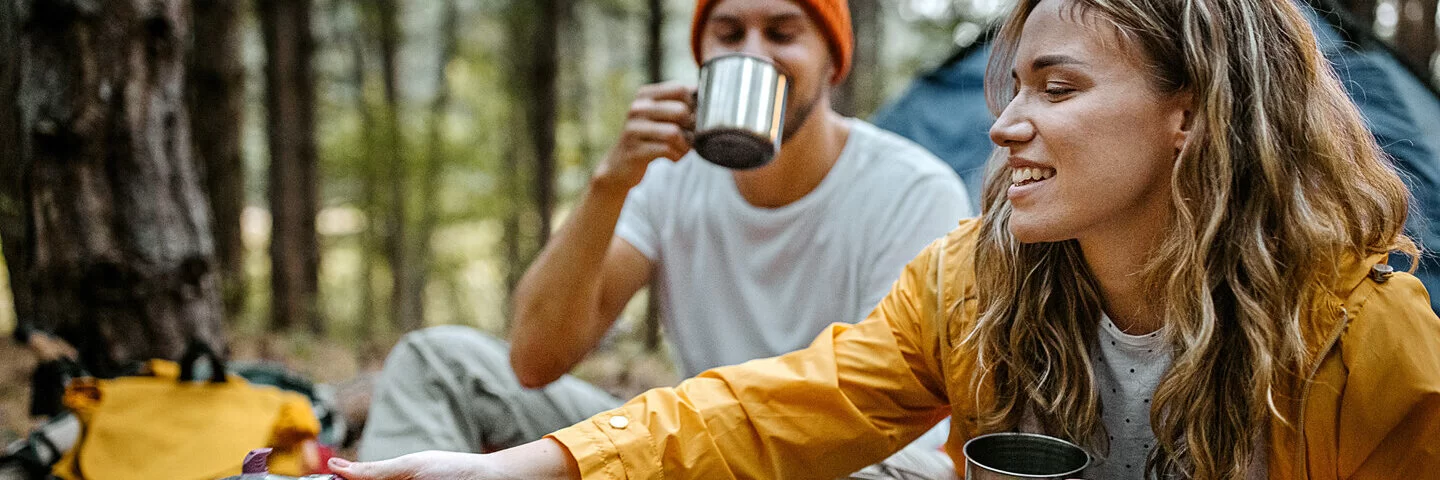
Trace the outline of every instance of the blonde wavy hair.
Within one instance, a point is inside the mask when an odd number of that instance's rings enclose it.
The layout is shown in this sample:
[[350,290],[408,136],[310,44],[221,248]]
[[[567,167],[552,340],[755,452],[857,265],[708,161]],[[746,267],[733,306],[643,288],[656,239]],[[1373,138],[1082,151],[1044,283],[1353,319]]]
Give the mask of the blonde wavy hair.
[[[1175,159],[1171,176],[1171,221],[1143,271],[1147,291],[1157,292],[1155,315],[1161,316],[1174,361],[1153,395],[1152,424],[1157,440],[1145,467],[1149,474],[1185,478],[1242,478],[1266,440],[1266,429],[1289,424],[1283,413],[1290,406],[1274,392],[1296,383],[1306,350],[1300,327],[1316,301],[1327,296],[1342,263],[1395,249],[1415,257],[1419,250],[1403,233],[1409,194],[1319,51],[1313,33],[1297,5],[1288,0],[1065,0],[1077,17],[1113,24],[1121,40],[1143,54],[1155,91],[1163,95],[1189,92],[1193,99],[1190,140]],[[1047,433],[1106,450],[1092,355],[1103,304],[1076,240],[1021,245],[1008,230],[1010,170],[994,160],[983,193],[983,232],[976,255],[979,323],[965,344],[981,359],[975,385],[991,392],[979,420],[983,431],[1013,430],[1032,419]],[[1022,0],[1000,31],[989,65],[986,88],[992,110],[998,115],[1014,93],[1010,74],[1024,23],[1040,0]]]

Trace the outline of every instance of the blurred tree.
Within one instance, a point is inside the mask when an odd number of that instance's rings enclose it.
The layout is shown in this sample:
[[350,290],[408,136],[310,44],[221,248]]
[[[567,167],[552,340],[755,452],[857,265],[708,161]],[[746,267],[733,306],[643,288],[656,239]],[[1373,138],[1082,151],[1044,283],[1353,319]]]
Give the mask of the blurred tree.
[[1374,27],[1377,8],[1377,0],[1342,0],[1343,6],[1347,8],[1360,24],[1369,29]]
[[883,11],[879,0],[850,0],[849,4],[854,32],[855,44],[852,61],[852,69],[848,77],[840,87],[835,98],[836,111],[845,115],[864,117],[874,112],[879,106],[883,97],[885,74],[879,62],[883,36]]
[[[561,20],[570,0],[513,1],[510,9],[509,28],[511,73],[508,81],[511,94],[511,117],[517,135],[512,135],[506,149],[507,185],[512,203],[505,221],[504,248],[507,259],[506,292],[513,290],[524,270],[548,239],[554,207],[555,185],[555,141],[559,60],[558,50],[560,32],[566,27]],[[520,201],[520,197],[525,190],[521,185],[529,178],[529,202]],[[526,163],[530,164],[528,170],[521,167]]]
[[116,374],[130,362],[155,357],[177,358],[192,338],[223,349],[223,310],[208,207],[191,149],[190,122],[185,105],[185,47],[191,25],[188,0],[73,2],[27,0],[6,2],[3,38],[15,40],[6,51],[5,112],[14,116],[1,123],[6,173],[20,180],[3,182],[5,203],[19,200],[22,238],[6,237],[7,259],[19,273],[11,281],[23,298],[19,319],[68,340],[80,351],[83,362],[97,375]]
[[[365,58],[366,40],[364,29],[357,26],[348,34],[348,42],[351,52],[351,79],[354,96],[354,109],[360,118],[360,196],[360,207],[367,219],[381,218],[379,198],[380,167],[376,152],[378,148],[375,136],[370,134],[379,130],[367,97],[367,71]],[[360,338],[370,338],[376,332],[379,308],[375,288],[376,253],[381,243],[373,223],[360,231],[359,248],[359,278],[360,306],[358,316],[358,333]],[[357,0],[353,3],[354,11],[362,11],[365,5],[363,0]],[[338,12],[340,6],[338,2],[332,5]]]
[[1435,83],[1435,72],[1431,63],[1437,49],[1437,26],[1436,22],[1437,0],[1403,0],[1398,3],[1399,17],[1395,32],[1394,44],[1399,53],[1400,58],[1416,71],[1423,72],[1421,77]]
[[394,0],[376,0],[370,2],[379,36],[380,63],[384,97],[383,119],[386,144],[384,161],[388,191],[385,201],[387,208],[384,218],[386,251],[391,273],[391,324],[400,332],[413,330],[421,326],[422,319],[414,314],[420,311],[420,298],[411,296],[415,266],[411,259],[410,221],[406,201],[409,196],[409,178],[399,115],[401,102],[398,80],[398,53],[401,34],[398,22],[398,3]]
[[434,80],[435,95],[430,104],[428,132],[428,152],[422,177],[420,216],[413,257],[420,263],[405,286],[407,298],[413,299],[413,304],[405,313],[407,317],[423,322],[425,315],[423,298],[424,290],[429,278],[430,243],[438,220],[438,214],[436,202],[447,151],[447,145],[444,133],[446,115],[450,107],[451,99],[446,68],[458,57],[459,43],[459,20],[460,14],[456,0],[445,0],[440,19],[441,49],[438,56]]
[[319,260],[316,220],[318,205],[318,171],[315,135],[315,85],[311,62],[314,50],[311,26],[311,0],[256,0],[267,60],[265,67],[267,124],[270,154],[269,189],[272,229],[270,249],[272,294],[271,328],[282,332],[304,327],[313,333],[324,334],[325,324],[316,310]]
[[[665,53],[663,31],[665,23],[665,0],[647,0],[649,12],[646,35],[647,83],[658,83],[664,81]],[[661,342],[661,323],[659,315],[659,300],[652,295],[648,295],[644,323],[644,343],[647,350],[657,350]],[[655,293],[658,283],[658,279],[653,276],[646,291]]]
[[664,80],[665,56],[664,39],[663,35],[666,18],[665,5],[665,0],[647,0],[648,13],[646,35],[646,56],[647,78],[648,83],[658,83]]
[[560,59],[558,50],[560,31],[567,26],[562,21],[564,12],[568,11],[570,0],[539,0],[535,2],[538,9],[538,17],[533,19],[534,55],[530,57],[530,65],[527,77],[529,86],[534,89],[533,103],[527,113],[535,165],[533,195],[537,218],[536,233],[536,244],[542,246],[548,241],[554,208],[556,163],[555,155],[557,110],[557,84]]
[[[20,144],[19,119],[16,94],[19,86],[19,65],[13,51],[5,54],[0,64],[0,139],[0,193],[0,248],[9,276],[15,312],[18,319],[16,332],[19,337],[25,334],[21,327],[25,327],[32,321],[29,289],[22,286],[28,285],[19,260],[26,256],[23,248],[27,245],[28,227],[26,216],[26,194],[23,188],[23,164],[19,158]],[[18,46],[20,37],[20,25],[17,10],[18,2],[0,0],[0,44]]]
[[239,20],[242,6],[240,0],[194,0],[193,36],[189,51],[189,93],[187,97],[192,126],[192,137],[195,155],[204,172],[206,189],[212,213],[212,226],[222,281],[222,296],[228,318],[234,319],[243,308],[245,297],[244,245],[241,234],[241,216],[245,203],[244,172],[240,135],[244,112],[244,66],[241,58]]

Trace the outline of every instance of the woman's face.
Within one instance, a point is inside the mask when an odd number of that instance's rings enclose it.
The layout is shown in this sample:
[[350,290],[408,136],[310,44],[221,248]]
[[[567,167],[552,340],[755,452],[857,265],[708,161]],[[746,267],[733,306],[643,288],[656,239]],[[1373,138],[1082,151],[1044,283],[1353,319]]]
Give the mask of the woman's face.
[[1042,0],[1024,23],[1013,69],[1017,92],[989,132],[994,143],[1009,150],[1007,167],[1011,173],[1007,195],[1012,207],[1010,230],[1024,244],[1120,234],[1147,234],[1161,229],[1168,220],[1170,172],[1178,151],[1184,142],[1188,95],[1157,94],[1140,50],[1123,41],[1116,28],[1101,18],[1072,7],[1069,0]]

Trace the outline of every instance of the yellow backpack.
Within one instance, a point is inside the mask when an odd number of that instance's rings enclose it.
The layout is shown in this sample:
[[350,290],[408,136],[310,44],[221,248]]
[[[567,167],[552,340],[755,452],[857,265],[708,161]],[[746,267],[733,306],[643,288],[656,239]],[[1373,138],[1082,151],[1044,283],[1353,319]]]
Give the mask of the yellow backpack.
[[111,379],[78,378],[67,384],[64,402],[82,422],[81,440],[54,465],[52,474],[66,480],[151,480],[159,478],[181,480],[209,480],[241,473],[240,459],[253,449],[268,447],[275,449],[269,460],[272,473],[299,477],[315,466],[315,441],[321,427],[307,399],[300,394],[266,386],[253,385],[236,375],[226,375],[222,363],[208,348],[200,348],[210,356],[213,375],[207,381],[193,382],[193,361],[182,362],[187,368],[166,360],[151,360],[148,365],[150,376],[134,376]]

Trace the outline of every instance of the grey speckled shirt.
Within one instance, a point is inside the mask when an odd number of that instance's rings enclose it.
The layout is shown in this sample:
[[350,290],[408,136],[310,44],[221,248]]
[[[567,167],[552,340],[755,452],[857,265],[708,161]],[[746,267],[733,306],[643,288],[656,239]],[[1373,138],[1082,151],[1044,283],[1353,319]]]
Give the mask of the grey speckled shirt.
[[1108,434],[1109,452],[1097,452],[1096,464],[1083,472],[1086,479],[1142,479],[1147,455],[1154,445],[1154,435],[1150,421],[1151,396],[1172,363],[1170,352],[1159,332],[1138,336],[1123,333],[1107,316],[1101,319],[1099,334],[1098,361],[1096,365],[1096,377],[1103,407],[1102,420]]

